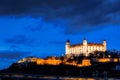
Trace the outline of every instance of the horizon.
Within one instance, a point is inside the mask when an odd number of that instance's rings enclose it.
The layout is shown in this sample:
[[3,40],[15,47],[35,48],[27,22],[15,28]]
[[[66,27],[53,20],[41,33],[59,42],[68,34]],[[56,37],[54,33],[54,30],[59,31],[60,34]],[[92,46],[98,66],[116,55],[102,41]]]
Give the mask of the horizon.
[[[36,56],[40,57],[51,56],[51,55],[55,56],[59,56],[65,53],[65,44],[68,39],[70,40],[72,44],[75,44],[82,43],[84,38],[86,38],[88,42],[92,42],[101,43],[105,38],[107,42],[107,50],[115,49],[119,51],[120,51],[120,46],[119,48],[120,42],[119,43],[120,37],[119,38],[120,33],[120,6],[119,8],[120,1],[118,0],[90,0],[92,1],[86,0],[50,0],[52,1],[46,0],[15,0],[0,0],[0,53],[0,65],[0,69],[6,68],[7,67],[14,62],[26,56]],[[1,51],[9,51],[14,53],[1,53]],[[20,52],[21,53],[16,53],[16,52]]]

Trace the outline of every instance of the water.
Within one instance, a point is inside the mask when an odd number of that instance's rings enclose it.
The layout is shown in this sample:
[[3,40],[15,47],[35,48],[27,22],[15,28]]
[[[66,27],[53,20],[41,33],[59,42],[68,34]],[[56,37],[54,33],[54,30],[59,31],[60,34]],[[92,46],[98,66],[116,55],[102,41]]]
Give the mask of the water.
[[0,80],[120,80],[120,79],[116,78],[106,78],[108,77],[102,78],[96,78],[98,77],[92,78],[87,78],[81,77],[83,78],[79,77],[67,77],[53,76],[47,76],[43,75],[45,76],[39,75],[33,75],[23,74],[25,75],[21,74],[4,74],[0,75]]
[[0,78],[0,80],[120,80],[120,79],[114,78],[82,78],[76,77],[78,78],[72,77],[51,77],[53,76],[49,77],[48,76],[46,77],[34,77],[30,76],[28,77],[4,77]]

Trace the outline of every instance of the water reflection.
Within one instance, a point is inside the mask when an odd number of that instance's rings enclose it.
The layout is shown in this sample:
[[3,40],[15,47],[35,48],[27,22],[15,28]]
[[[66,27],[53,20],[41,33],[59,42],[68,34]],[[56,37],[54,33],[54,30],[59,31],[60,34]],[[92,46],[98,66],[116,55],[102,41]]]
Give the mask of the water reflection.
[[28,75],[16,74],[4,74],[0,75],[0,80],[4,80],[2,79],[7,80],[9,79],[14,80],[120,80],[120,79],[110,78],[96,78],[98,77],[92,78],[87,78],[73,77],[67,77],[53,76],[48,76],[34,75],[30,75],[26,74]]
[[58,80],[120,80],[120,79],[110,78],[104,78],[106,79],[102,78],[62,78],[60,79],[55,79]]
[[[67,78],[65,79],[59,79],[62,80],[97,80],[93,78]],[[102,78],[102,80],[103,80],[103,79]]]

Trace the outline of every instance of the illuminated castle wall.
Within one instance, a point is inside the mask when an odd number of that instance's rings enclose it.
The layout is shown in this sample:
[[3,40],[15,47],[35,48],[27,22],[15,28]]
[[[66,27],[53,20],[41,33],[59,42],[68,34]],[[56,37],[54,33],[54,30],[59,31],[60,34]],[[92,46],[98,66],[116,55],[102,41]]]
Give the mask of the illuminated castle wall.
[[74,45],[70,45],[70,41],[68,40],[66,43],[66,55],[76,54],[74,55],[85,54],[83,55],[88,56],[89,53],[96,51],[106,51],[106,40],[102,41],[104,42],[100,44],[96,43],[88,43],[86,39],[85,40],[84,38],[83,43]]

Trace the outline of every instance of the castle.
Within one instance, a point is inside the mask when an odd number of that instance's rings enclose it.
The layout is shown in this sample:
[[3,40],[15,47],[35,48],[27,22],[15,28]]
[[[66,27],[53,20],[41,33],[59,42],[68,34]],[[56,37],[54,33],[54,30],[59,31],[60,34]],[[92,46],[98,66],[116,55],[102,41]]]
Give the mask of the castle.
[[96,43],[88,43],[86,39],[85,40],[84,38],[83,43],[79,44],[71,45],[69,39],[66,43],[66,47],[65,45],[66,49],[66,55],[74,55],[72,54],[76,55],[83,54],[86,56],[88,56],[90,52],[91,53],[97,51],[104,51],[102,52],[106,51],[107,47],[106,49],[106,40],[102,41],[104,42],[100,44]]

